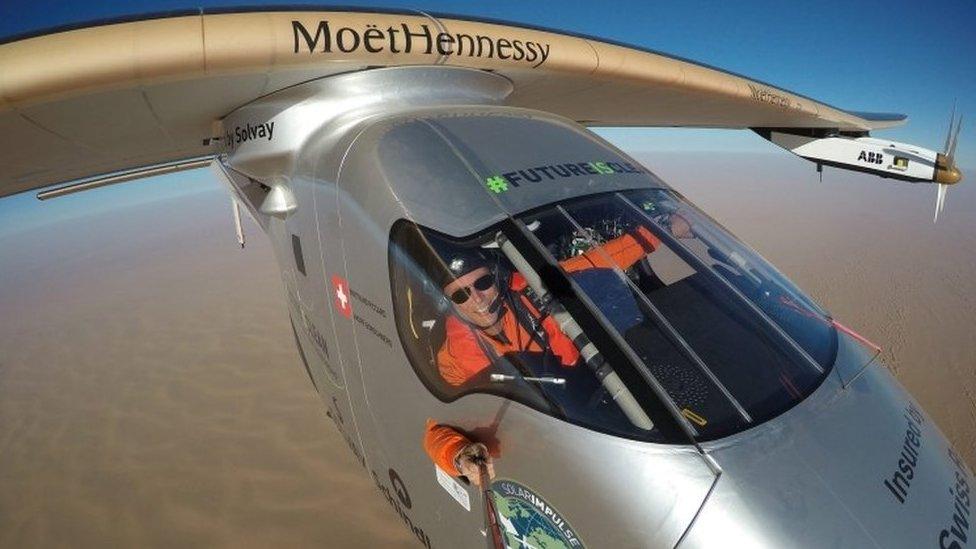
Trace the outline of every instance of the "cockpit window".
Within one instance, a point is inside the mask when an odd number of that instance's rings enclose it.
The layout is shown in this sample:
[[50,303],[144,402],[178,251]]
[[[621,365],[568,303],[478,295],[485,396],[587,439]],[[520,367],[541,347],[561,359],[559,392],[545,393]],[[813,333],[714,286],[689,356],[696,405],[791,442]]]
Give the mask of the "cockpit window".
[[[398,328],[409,357],[425,385],[441,400],[452,401],[471,393],[491,393],[510,398],[557,417],[602,431],[640,439],[650,438],[654,424],[604,360],[598,348],[580,330],[552,295],[540,295],[510,257],[498,244],[499,230],[490,231],[472,240],[458,241],[404,221],[394,227],[391,243],[391,261]],[[583,266],[565,265],[570,269]]]
[[[532,210],[463,239],[452,238],[407,221],[397,222],[392,232],[390,259],[398,330],[418,375],[437,397],[448,402],[472,393],[490,393],[510,398],[567,421],[630,438],[684,442],[673,430],[667,432],[655,410],[668,409],[697,441],[723,437],[775,417],[803,399],[818,386],[833,364],[838,338],[828,316],[770,266],[669,189],[626,190],[567,200]],[[596,317],[612,338],[601,337],[579,317],[580,307]]]
[[[558,257],[589,250],[609,251],[603,243],[621,233],[642,233],[654,240],[653,249],[631,265],[616,260],[616,276],[596,283],[580,280],[580,288],[589,294],[640,359],[640,365],[665,388],[685,419],[695,426],[699,438],[716,438],[770,418],[793,406],[818,386],[825,370],[769,314],[792,321],[785,324],[811,347],[821,350],[825,363],[832,344],[830,323],[816,322],[813,309],[799,309],[806,303],[778,280],[766,278],[762,290],[747,286],[743,281],[729,282],[729,276],[701,258],[729,254],[744,258],[745,247],[726,248],[732,241],[715,241],[719,228],[680,202],[669,190],[647,190],[604,195],[546,209],[526,217],[526,221],[541,224],[535,235]],[[623,295],[630,299],[623,309],[609,294]],[[620,310],[632,310],[636,307],[641,317],[634,323],[632,314],[621,316]],[[760,308],[754,300],[758,292],[763,295]],[[756,270],[740,267],[756,276]]]
[[[782,274],[750,248],[744,245],[712,219],[670,190],[643,190],[618,195],[635,211],[640,211],[643,216],[656,221],[658,225],[689,260],[698,264],[701,269],[715,273],[711,278],[721,284],[743,301],[769,326],[800,348],[795,349],[804,362],[828,371],[834,363],[837,351],[837,332],[832,318]],[[672,215],[679,215],[685,222],[678,227],[685,233],[683,239],[673,231],[668,221]]]
[[[377,152],[361,159],[380,177],[391,180],[404,218],[392,225],[390,254],[391,284],[398,332],[415,371],[432,393],[445,402],[456,402],[471,394],[486,393],[511,399],[569,422],[625,437],[673,443],[717,439],[762,423],[790,409],[817,388],[842,354],[862,365],[870,358],[849,353],[835,321],[760,257],[623,153],[561,122],[529,114],[511,116],[480,110],[462,113],[437,111],[395,119],[361,138]],[[427,220],[429,227],[409,220]]]

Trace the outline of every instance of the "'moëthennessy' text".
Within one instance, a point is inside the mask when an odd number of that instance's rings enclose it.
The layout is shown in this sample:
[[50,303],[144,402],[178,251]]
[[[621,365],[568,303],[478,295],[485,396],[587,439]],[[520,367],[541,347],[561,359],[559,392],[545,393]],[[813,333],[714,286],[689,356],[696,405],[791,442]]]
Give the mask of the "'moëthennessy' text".
[[505,38],[478,34],[435,32],[426,24],[413,26],[405,22],[383,28],[376,24],[367,24],[362,28],[344,26],[333,28],[328,20],[320,20],[314,31],[310,31],[302,22],[293,19],[294,53],[350,53],[362,50],[368,53],[390,52],[396,54],[422,53],[448,56],[506,60],[530,64],[533,68],[541,66],[549,58],[550,44],[535,41]]

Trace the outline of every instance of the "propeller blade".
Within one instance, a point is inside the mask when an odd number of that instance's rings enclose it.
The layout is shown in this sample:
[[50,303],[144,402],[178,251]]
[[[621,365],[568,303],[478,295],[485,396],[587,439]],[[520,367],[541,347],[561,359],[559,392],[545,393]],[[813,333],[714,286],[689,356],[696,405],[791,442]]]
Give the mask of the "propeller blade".
[[961,129],[961,125],[963,117],[961,114],[958,123],[957,121],[955,132],[953,133],[951,145],[947,153],[947,156],[950,168],[954,166],[954,155],[958,141],[958,137]]
[[938,186],[936,203],[935,212],[933,223],[936,223],[940,212],[943,211],[945,203],[945,199],[947,195],[948,186],[944,184],[939,184]]
[[[937,156],[936,176],[933,178],[937,181],[945,181],[949,183],[955,183],[959,181],[960,175],[956,169],[954,156],[957,145],[963,117],[961,113],[958,122],[955,118],[956,102],[954,101],[948,130],[942,154]],[[939,182],[933,223],[937,222],[940,213],[944,211],[948,188],[947,184]],[[939,165],[939,161],[943,161],[945,165]]]
[[245,240],[241,220],[240,207],[237,199],[232,197],[232,209],[237,239],[240,246],[243,249],[245,245]]
[[950,122],[946,137],[945,142],[943,149],[944,154],[948,155],[948,150],[949,150],[952,132],[953,126],[955,122],[955,118],[954,118],[956,106],[955,101],[954,102],[950,119]]

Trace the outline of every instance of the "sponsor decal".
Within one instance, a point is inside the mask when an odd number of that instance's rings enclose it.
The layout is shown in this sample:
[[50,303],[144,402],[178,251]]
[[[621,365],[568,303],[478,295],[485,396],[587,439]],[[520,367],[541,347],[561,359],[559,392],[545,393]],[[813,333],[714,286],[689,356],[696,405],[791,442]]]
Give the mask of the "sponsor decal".
[[402,479],[396,471],[390,468],[388,474],[393,489],[387,486],[382,483],[379,476],[375,471],[371,471],[375,484],[387,501],[417,538],[422,543],[424,547],[431,548],[431,542],[429,538],[421,527],[415,525],[406,511],[410,510],[412,506],[412,501],[404,483]]
[[[384,333],[370,322],[357,313],[353,315],[355,321],[366,329],[370,333],[376,337],[388,347],[393,348],[392,340]],[[367,297],[352,289],[348,289],[350,294],[357,301],[365,306],[365,309],[370,311],[384,319],[388,318],[386,310],[373,302]]]
[[289,293],[289,301],[292,307],[297,313],[301,321],[299,326],[303,329],[304,334],[312,341],[315,355],[323,365],[330,381],[338,388],[343,388],[344,385],[340,379],[339,374],[331,363],[329,350],[327,340],[317,328],[310,314],[306,312],[305,308],[295,296]]
[[234,148],[243,143],[250,141],[259,140],[270,141],[273,139],[275,122],[259,123],[252,125],[246,121],[244,126],[235,126],[234,130],[229,130],[225,133],[224,140],[227,146]]
[[336,426],[342,437],[358,462],[365,470],[366,466],[365,457],[353,441],[352,438],[345,428],[344,420],[338,400],[333,395],[332,404],[326,409],[326,414],[333,422]]
[[334,300],[334,305],[339,312],[348,319],[352,317],[352,312],[349,287],[347,281],[335,273],[332,277],[332,281]]
[[938,537],[938,544],[941,549],[961,549],[967,543],[970,532],[970,508],[971,504],[970,497],[969,475],[966,467],[961,459],[951,448],[947,448],[949,459],[956,465],[954,484],[948,491],[951,496],[952,511],[951,520],[948,527],[941,530]]
[[353,298],[354,298],[376,314],[385,319],[387,315],[386,310],[381,307],[377,305],[369,299],[359,293],[355,289],[350,289],[350,292]]
[[511,480],[495,480],[491,486],[500,523],[507,547],[583,548],[584,546],[574,530],[560,513],[540,496],[526,486]]
[[300,316],[307,335],[313,342],[317,354],[322,361],[326,361],[330,358],[328,346],[326,339],[317,328],[306,312],[304,307],[300,307]]
[[769,104],[786,109],[801,109],[801,105],[786,96],[752,84],[748,84],[753,100],[760,102]]
[[537,68],[546,62],[550,54],[550,43],[475,34],[440,32],[426,24],[412,25],[405,22],[383,28],[376,24],[366,24],[360,27],[340,26],[333,27],[328,20],[320,20],[317,26],[310,30],[301,21],[292,20],[294,53],[351,53],[361,51],[372,54],[384,53],[401,54],[419,53],[431,55],[503,60],[527,64]]
[[530,183],[538,183],[553,180],[583,176],[598,175],[607,175],[633,173],[646,173],[646,169],[627,162],[601,161],[594,161],[590,162],[582,162],[555,164],[531,167],[493,175],[485,178],[485,186],[491,193],[500,194],[506,192],[512,187],[518,187],[523,184]]
[[334,408],[337,420],[339,425],[344,425],[344,419],[339,406],[337,398],[334,395],[332,398],[332,404]]
[[922,413],[909,402],[904,417],[907,423],[907,427],[901,450],[894,473],[882,482],[900,504],[904,504],[909,494],[909,490],[917,468],[922,439],[921,425],[924,421]]
[[[884,156],[882,153],[878,153],[867,151],[861,150],[857,160],[860,161],[872,164],[882,164]],[[906,166],[907,168],[907,161]]]
[[330,381],[340,389],[344,386],[339,374],[331,362],[326,338],[323,336],[309,316],[302,310],[301,318],[306,331],[306,335],[312,340],[314,349],[318,357],[324,366]]
[[368,321],[363,318],[358,314],[354,314],[354,320],[388,347],[392,349],[394,347],[391,339]]
[[441,487],[467,511],[471,511],[470,497],[466,489],[458,481],[435,465],[434,467],[437,480]]

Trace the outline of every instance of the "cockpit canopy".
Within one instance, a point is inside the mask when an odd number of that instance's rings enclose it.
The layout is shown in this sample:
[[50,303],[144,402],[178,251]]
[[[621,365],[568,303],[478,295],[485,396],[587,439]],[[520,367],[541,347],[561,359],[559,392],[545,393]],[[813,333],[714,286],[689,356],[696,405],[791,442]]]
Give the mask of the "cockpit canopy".
[[[792,407],[815,389],[832,365],[837,336],[829,318],[768,265],[668,189],[644,189],[577,198],[540,208],[459,241],[404,220],[394,228],[391,261],[394,287],[401,288],[395,306],[400,330],[419,376],[436,396],[448,402],[472,393],[486,392],[514,399],[565,420],[624,436],[662,440],[664,434],[634,424],[622,411],[553,316],[554,303],[574,313],[586,337],[624,379],[638,380],[626,386],[654,420],[659,388],[701,441],[721,437],[770,419]],[[494,244],[500,236],[529,243],[525,256],[543,257],[545,262],[529,265],[534,272],[524,273]],[[542,300],[525,279],[539,275],[551,301]],[[471,263],[451,277],[451,263]]]
[[466,114],[434,112],[395,121],[369,136],[378,166],[403,210],[391,228],[389,260],[398,334],[417,375],[434,396],[448,403],[474,393],[494,393],[569,422],[628,438],[669,443],[710,440],[730,435],[784,413],[816,389],[834,365],[838,352],[838,333],[832,318],[765,261],[638,164],[609,145],[567,123],[543,117],[474,110]]
[[[448,235],[461,236],[473,234],[501,220],[509,213],[520,212],[546,204],[595,192],[646,187],[650,176],[640,164],[609,147],[595,137],[553,117],[537,116],[529,111],[510,110],[506,117],[491,109],[473,109],[467,113],[452,111],[433,111],[427,116],[415,116],[389,123],[380,131],[368,132],[366,148],[375,150],[375,155],[369,159],[396,191],[396,197],[413,219],[424,220],[425,226]],[[664,185],[654,177],[658,186]]]

